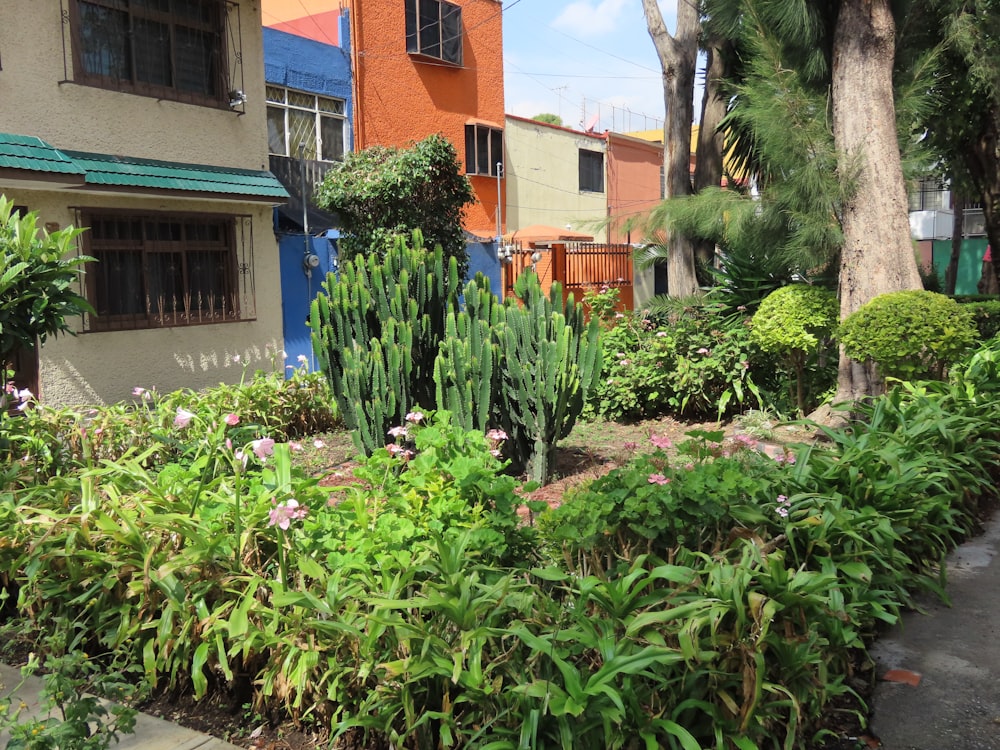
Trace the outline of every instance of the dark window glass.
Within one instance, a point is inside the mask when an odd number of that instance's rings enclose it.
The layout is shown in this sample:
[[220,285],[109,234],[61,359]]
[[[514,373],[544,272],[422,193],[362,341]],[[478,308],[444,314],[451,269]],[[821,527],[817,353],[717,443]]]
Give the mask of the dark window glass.
[[77,80],[90,84],[131,90],[136,93],[177,98],[197,97],[221,103],[224,93],[224,12],[222,0],[76,0],[73,17],[73,41],[77,62]]
[[467,124],[465,129],[466,141],[466,173],[493,176],[497,176],[497,164],[503,162],[502,131],[498,129],[478,124]]
[[232,220],[226,219],[201,219],[160,216],[125,217],[91,215],[84,218],[91,230],[85,234],[88,254],[97,259],[86,274],[88,296],[98,315],[92,319],[92,330],[182,325],[240,319],[237,296],[237,264]]
[[405,0],[406,48],[408,52],[424,55],[460,65],[462,61],[462,37],[461,8],[453,3],[436,0]]
[[604,192],[604,172],[603,153],[581,149],[579,153],[579,190],[585,192]]

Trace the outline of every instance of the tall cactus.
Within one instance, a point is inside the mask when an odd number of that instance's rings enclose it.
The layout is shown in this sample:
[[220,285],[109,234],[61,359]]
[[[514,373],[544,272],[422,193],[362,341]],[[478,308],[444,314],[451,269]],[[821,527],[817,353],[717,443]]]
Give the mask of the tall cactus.
[[311,305],[310,322],[314,352],[331,385],[358,449],[368,454],[386,443],[387,429],[402,422],[408,410],[435,404],[434,361],[445,330],[447,312],[457,301],[459,280],[455,258],[445,259],[440,247],[428,254],[418,231],[413,233],[412,247],[400,238],[381,261],[374,255],[343,263],[339,277],[329,274],[320,293]]
[[436,402],[439,409],[446,409],[452,412],[455,423],[467,430],[486,430],[494,424],[493,411],[497,402],[498,373],[503,363],[498,361],[498,348],[493,336],[503,322],[503,307],[490,288],[489,280],[478,274],[475,279],[467,284],[463,292],[464,307],[460,310],[452,309],[448,315],[445,336],[441,343],[435,365]]

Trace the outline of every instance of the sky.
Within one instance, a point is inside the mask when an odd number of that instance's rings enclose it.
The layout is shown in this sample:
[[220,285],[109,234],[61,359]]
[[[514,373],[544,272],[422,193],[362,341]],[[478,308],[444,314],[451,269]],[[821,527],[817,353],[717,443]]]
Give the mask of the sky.
[[[548,113],[559,115],[567,127],[585,129],[592,124],[598,132],[606,129],[622,132],[663,128],[664,105],[661,70],[653,43],[648,33],[640,0],[503,0],[503,15],[506,113],[527,117]],[[672,33],[676,26],[676,0],[659,0],[667,28]]]

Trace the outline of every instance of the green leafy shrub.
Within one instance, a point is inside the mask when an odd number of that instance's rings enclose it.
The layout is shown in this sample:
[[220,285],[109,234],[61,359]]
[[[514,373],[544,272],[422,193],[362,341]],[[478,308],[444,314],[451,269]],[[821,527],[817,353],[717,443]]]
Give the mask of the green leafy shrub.
[[701,301],[685,305],[661,316],[650,314],[625,314],[611,330],[602,332],[604,358],[601,378],[590,397],[590,409],[601,417],[616,419],[636,419],[668,414],[686,418],[721,417],[734,409],[759,400],[760,394],[752,376],[751,365],[759,350],[750,342],[748,319],[741,315],[727,315],[720,304]]
[[974,321],[979,334],[979,338],[985,341],[995,337],[1000,333],[1000,300],[993,298],[986,299],[957,297],[956,301],[971,309]]
[[837,336],[849,357],[861,361],[871,361],[877,364],[883,376],[904,379],[942,379],[949,364],[957,359],[971,347],[976,338],[971,313],[946,296],[926,291],[905,291],[880,295],[849,316],[840,326]]
[[93,258],[72,254],[75,238],[83,231],[70,227],[50,234],[37,228],[38,215],[35,211],[22,216],[13,212],[13,203],[0,194],[0,394],[5,394],[11,356],[17,348],[32,349],[51,335],[73,332],[65,319],[87,312],[94,313],[89,303],[74,291],[85,264]]
[[406,148],[395,148],[378,145],[346,154],[344,160],[330,170],[317,190],[316,201],[319,206],[336,213],[340,219],[343,232],[338,244],[341,260],[363,261],[372,255],[380,259],[401,239],[407,239],[416,229],[421,231],[429,247],[442,246],[446,259],[456,258],[460,280],[465,278],[469,263],[462,226],[463,209],[474,200],[471,186],[460,165],[454,145],[440,134],[434,134]]
[[785,356],[794,375],[795,401],[800,414],[807,410],[806,369],[811,359],[815,363],[817,357],[830,355],[830,338],[838,323],[839,307],[835,294],[823,288],[802,284],[794,284],[775,290],[764,299],[752,319],[751,340],[766,352],[779,354]]

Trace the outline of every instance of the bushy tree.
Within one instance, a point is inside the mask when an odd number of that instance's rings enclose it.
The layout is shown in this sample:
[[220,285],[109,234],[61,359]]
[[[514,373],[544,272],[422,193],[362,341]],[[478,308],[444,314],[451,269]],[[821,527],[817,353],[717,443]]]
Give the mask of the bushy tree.
[[830,337],[838,323],[838,303],[835,295],[828,290],[805,284],[793,284],[781,288],[768,295],[760,305],[752,320],[751,340],[767,352],[779,354],[786,357],[795,376],[795,401],[800,414],[806,410],[805,378],[806,365],[809,357],[819,352],[824,341]]
[[399,237],[408,238],[414,230],[420,230],[428,247],[441,246],[446,256],[458,259],[460,278],[464,278],[469,265],[461,223],[465,206],[473,201],[473,193],[467,178],[462,173],[454,146],[441,135],[432,135],[405,149],[377,146],[347,155],[343,163],[329,171],[317,191],[316,204],[339,215],[343,234],[339,243],[340,258],[346,260],[375,253],[380,259]]
[[6,386],[12,354],[19,349],[33,349],[37,343],[44,343],[48,336],[72,332],[65,319],[85,312],[94,313],[88,302],[73,290],[85,263],[94,259],[84,256],[69,257],[74,240],[82,231],[71,227],[50,234],[37,226],[37,214],[33,212],[22,216],[14,212],[12,203],[0,194],[0,385]]

